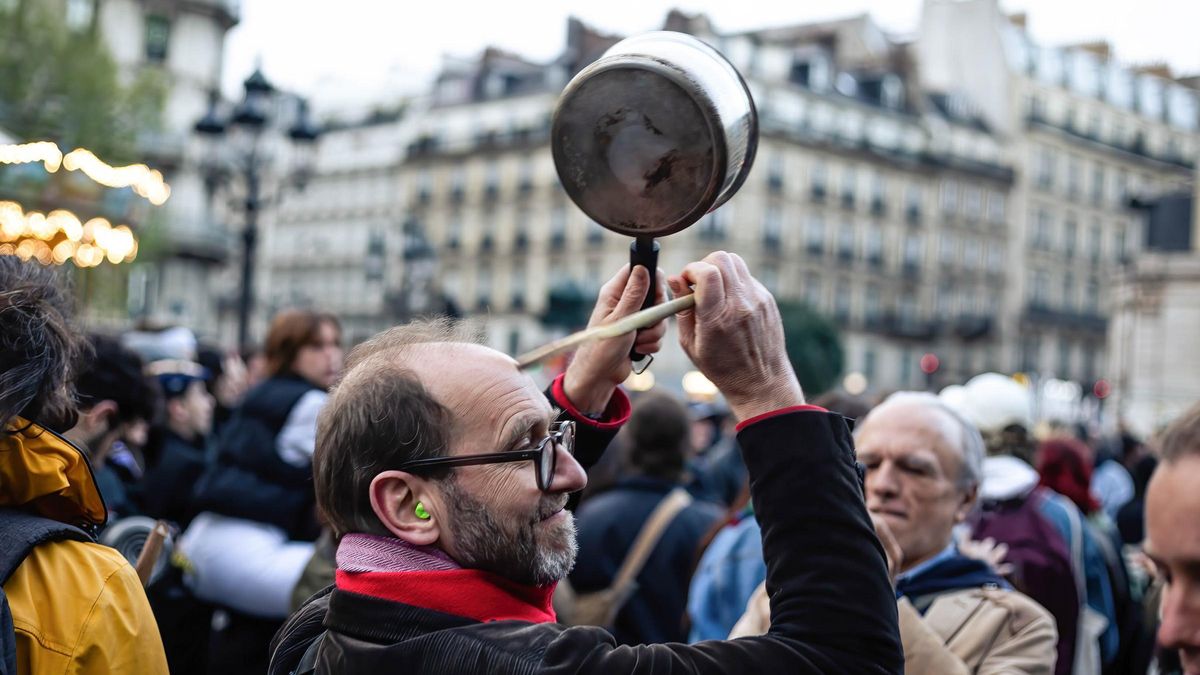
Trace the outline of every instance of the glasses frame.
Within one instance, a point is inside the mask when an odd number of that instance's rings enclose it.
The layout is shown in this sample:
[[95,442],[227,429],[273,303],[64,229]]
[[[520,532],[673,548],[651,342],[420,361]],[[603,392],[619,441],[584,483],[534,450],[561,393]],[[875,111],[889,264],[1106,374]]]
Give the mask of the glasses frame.
[[395,470],[413,473],[419,473],[424,470],[479,465],[528,461],[534,462],[538,488],[544,492],[550,491],[557,466],[557,448],[562,447],[567,454],[573,456],[575,439],[575,422],[568,420],[552,425],[548,435],[535,446],[526,449],[447,457],[441,457],[412,460],[399,465]]

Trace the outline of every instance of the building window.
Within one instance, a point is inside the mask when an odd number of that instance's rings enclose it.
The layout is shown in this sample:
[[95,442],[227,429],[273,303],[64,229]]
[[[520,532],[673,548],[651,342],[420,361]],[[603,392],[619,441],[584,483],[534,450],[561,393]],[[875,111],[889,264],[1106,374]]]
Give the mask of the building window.
[[1042,270],[1038,270],[1032,273],[1030,296],[1030,303],[1036,307],[1047,307],[1048,283],[1048,273]]
[[1094,205],[1101,205],[1105,197],[1105,185],[1106,177],[1104,167],[1097,163],[1093,168],[1092,181],[1092,200]]
[[987,261],[986,265],[989,272],[997,273],[1003,271],[1004,259],[1004,253],[1003,244],[994,241],[987,244]]
[[170,22],[166,17],[159,15],[148,15],[145,20],[144,40],[145,44],[145,57],[148,61],[158,63],[164,62],[167,56],[170,33]]
[[777,264],[771,263],[766,263],[760,269],[760,273],[759,278],[765,288],[772,294],[777,294],[779,285],[779,268]]
[[864,316],[867,321],[873,321],[877,319],[880,313],[881,301],[881,292],[878,284],[872,283],[866,285],[864,292]]
[[909,233],[905,236],[904,249],[904,267],[914,270],[920,268],[923,256],[923,241],[921,235],[914,233]]
[[768,164],[768,171],[767,175],[768,185],[768,190],[774,194],[779,194],[783,192],[784,186],[784,159],[782,153],[775,153],[770,156]]
[[782,214],[780,208],[776,205],[771,205],[767,208],[763,224],[763,244],[767,246],[777,247],[781,241],[782,225]]
[[1051,238],[1052,217],[1049,211],[1042,209],[1038,209],[1033,216],[1034,223],[1032,241],[1032,248],[1039,250],[1049,250]]
[[534,182],[534,164],[533,159],[529,156],[523,156],[519,164],[518,189],[522,196],[532,191]]
[[963,263],[966,268],[970,270],[975,270],[980,268],[982,261],[982,246],[980,241],[974,237],[966,237],[964,243]]
[[838,256],[841,260],[846,261],[850,260],[854,257],[855,235],[855,228],[853,223],[846,222],[838,229],[837,238],[837,250]]
[[447,228],[446,246],[450,249],[456,249],[460,247],[463,235],[463,225],[461,213],[455,211],[450,217]]
[[864,351],[863,368],[863,374],[869,383],[875,378],[877,357],[876,352],[869,348]]
[[481,308],[487,307],[490,302],[492,283],[492,271],[490,265],[486,263],[479,264],[476,280],[476,292],[477,306]]
[[1064,274],[1063,280],[1061,304],[1064,310],[1069,311],[1075,311],[1077,304],[1075,297],[1075,287],[1073,275],[1069,272]]
[[488,199],[494,199],[498,197],[499,193],[500,174],[498,162],[494,160],[489,160],[485,165],[485,197]]
[[1042,190],[1049,190],[1053,188],[1056,160],[1053,150],[1048,147],[1043,147],[1038,156],[1036,174],[1037,187]]
[[988,213],[988,221],[993,224],[1004,224],[1006,215],[1006,198],[1004,194],[994,192],[989,194],[987,207]]
[[848,320],[850,316],[851,304],[851,294],[849,281],[839,280],[835,289],[834,306],[834,314],[836,319],[843,322]]
[[971,220],[977,220],[982,216],[983,208],[983,196],[982,191],[979,187],[972,186],[964,188],[964,211],[965,217]]
[[825,226],[823,218],[820,214],[813,214],[808,217],[805,228],[805,235],[806,247],[809,253],[815,255],[820,255],[824,253],[825,247]]
[[905,211],[908,222],[915,223],[920,220],[922,195],[921,187],[917,185],[911,185],[906,189],[905,196]]
[[942,280],[938,287],[936,299],[936,311],[939,316],[943,318],[948,318],[952,316],[954,312],[954,303],[955,293],[949,281]]
[[1070,377],[1071,369],[1071,345],[1067,338],[1063,337],[1059,339],[1058,360],[1058,373],[1060,377],[1065,379]]
[[939,244],[939,262],[943,265],[954,265],[957,261],[957,240],[951,232],[943,232],[940,237]]
[[827,189],[827,168],[823,162],[818,162],[812,166],[810,177],[811,193],[813,201],[823,201],[826,195]]
[[841,192],[841,201],[843,206],[847,208],[851,208],[855,205],[856,193],[857,175],[856,170],[852,167],[847,167],[844,172],[842,177]]
[[465,176],[465,168],[460,164],[452,168],[451,177],[451,198],[455,201],[460,201],[464,198],[466,177]]
[[519,264],[513,266],[510,280],[511,300],[511,307],[518,310],[525,307],[526,293],[526,278],[524,266]]
[[804,293],[807,304],[814,309],[822,309],[822,277],[818,274],[814,272],[810,272],[806,276]]
[[1085,291],[1085,310],[1091,314],[1098,314],[1100,309],[1099,286],[1098,282],[1093,278],[1088,280]]
[[886,209],[886,179],[882,173],[876,172],[873,177],[872,184],[871,212],[877,215],[884,213]]
[[871,224],[867,227],[864,245],[864,255],[868,262],[874,266],[882,266],[883,260],[883,235],[882,228],[876,224]]
[[1115,235],[1114,249],[1113,253],[1115,261],[1121,264],[1127,261],[1129,257],[1127,233],[1123,224],[1118,226]]
[[1040,358],[1040,341],[1038,336],[1032,335],[1026,337],[1022,340],[1021,353],[1021,369],[1026,372],[1035,373],[1039,371]]
[[562,204],[555,204],[552,208],[550,215],[550,244],[552,248],[557,248],[562,246],[566,243],[567,223],[567,217],[566,210]]
[[1070,156],[1068,160],[1068,165],[1067,196],[1073,199],[1078,197],[1081,193],[1082,173],[1081,161],[1075,156]]
[[1068,216],[1064,223],[1063,242],[1063,253],[1067,259],[1073,258],[1076,249],[1077,229],[1077,225],[1073,217]]
[[958,196],[959,186],[955,181],[947,180],[942,182],[940,203],[942,213],[946,215],[956,215],[958,208]]
[[1088,243],[1090,261],[1095,264],[1100,262],[1102,247],[1102,228],[1100,222],[1095,222],[1089,228],[1089,245]]
[[728,220],[726,209],[731,208],[730,204],[726,206],[708,214],[702,218],[698,225],[700,238],[709,241],[719,241],[726,239],[726,225]]

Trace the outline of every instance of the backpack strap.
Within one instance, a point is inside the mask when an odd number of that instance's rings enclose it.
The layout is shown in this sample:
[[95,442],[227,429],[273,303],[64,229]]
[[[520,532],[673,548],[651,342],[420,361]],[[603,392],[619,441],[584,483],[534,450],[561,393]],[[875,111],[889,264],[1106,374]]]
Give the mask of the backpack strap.
[[0,675],[16,675],[15,636],[10,607],[2,587],[34,548],[43,543],[62,540],[70,540],[90,542],[95,540],[80,528],[47,518],[11,508],[0,508]]
[[609,587],[619,598],[627,590],[639,574],[651,554],[675,516],[692,503],[692,498],[684,488],[675,488],[659,502],[639,532],[629,552],[623,561],[613,582]]
[[48,518],[11,508],[0,508],[0,569],[0,584],[5,583],[36,546],[53,541],[70,540],[94,543],[94,539],[80,528]]

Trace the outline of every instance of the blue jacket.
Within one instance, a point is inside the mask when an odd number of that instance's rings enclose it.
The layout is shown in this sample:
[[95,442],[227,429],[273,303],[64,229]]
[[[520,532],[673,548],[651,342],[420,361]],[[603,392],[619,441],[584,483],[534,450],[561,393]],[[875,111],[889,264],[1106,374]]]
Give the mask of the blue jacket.
[[703,555],[692,581],[688,598],[688,611],[691,621],[691,630],[688,637],[689,642],[727,638],[734,625],[745,611],[749,598],[766,576],[766,565],[763,558],[761,530],[756,518],[748,510],[739,521],[726,526],[715,537]]
[[1072,544],[1071,529],[1072,509],[1080,522],[1083,541],[1082,553],[1086,586],[1086,601],[1091,608],[1108,619],[1108,626],[1100,639],[1101,658],[1106,663],[1110,663],[1117,653],[1119,646],[1119,632],[1111,582],[1103,554],[1088,526],[1086,518],[1069,499],[1047,489],[1048,498],[1041,500],[1042,514],[1059,532],[1067,543],[1070,552]]

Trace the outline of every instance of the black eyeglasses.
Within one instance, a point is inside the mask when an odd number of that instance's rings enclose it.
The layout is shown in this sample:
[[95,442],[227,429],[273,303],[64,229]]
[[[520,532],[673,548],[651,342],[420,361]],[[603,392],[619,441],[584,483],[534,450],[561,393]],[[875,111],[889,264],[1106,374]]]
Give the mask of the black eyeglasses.
[[575,423],[570,420],[552,425],[549,435],[532,448],[520,450],[471,455],[413,460],[400,465],[396,470],[418,473],[423,470],[487,464],[517,462],[531,460],[535,463],[537,484],[540,490],[549,491],[556,471],[557,459],[557,449],[561,447],[566,453],[574,455]]

